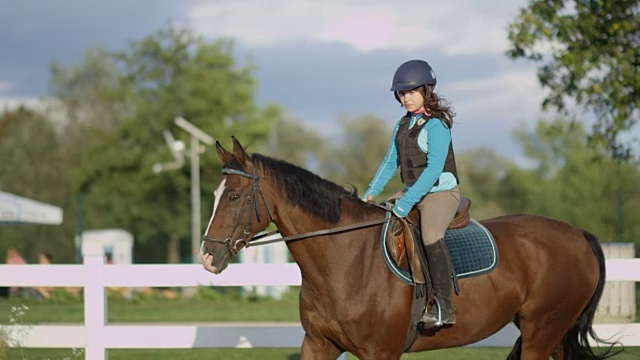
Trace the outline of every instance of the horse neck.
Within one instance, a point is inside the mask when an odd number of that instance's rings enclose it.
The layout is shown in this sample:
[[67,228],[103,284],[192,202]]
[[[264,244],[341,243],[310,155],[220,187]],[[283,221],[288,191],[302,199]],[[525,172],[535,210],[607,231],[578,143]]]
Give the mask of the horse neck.
[[[321,276],[320,283],[325,280],[328,273],[340,274],[341,272],[326,271],[327,266],[350,266],[355,258],[375,258],[375,254],[380,250],[379,242],[381,225],[322,236],[305,238],[288,244],[289,250],[305,276],[305,280],[310,281],[315,277]],[[289,205],[287,201],[279,201],[281,205],[275,208],[276,225],[284,237],[289,236],[303,234],[319,230],[329,229],[384,218],[384,212],[380,209],[364,207],[354,202],[344,200],[342,206],[342,215],[338,223],[329,223],[304,212],[300,209]]]
[[[297,235],[311,232],[319,230],[329,229],[352,224],[356,224],[376,219],[380,219],[384,217],[384,212],[376,208],[363,207],[356,203],[348,200],[343,200],[341,217],[337,223],[325,221],[305,212],[301,209],[290,205],[286,199],[282,199],[274,209],[274,222],[283,236]],[[330,236],[338,236],[342,234],[333,234]],[[351,232],[346,232],[345,235],[349,236]]]

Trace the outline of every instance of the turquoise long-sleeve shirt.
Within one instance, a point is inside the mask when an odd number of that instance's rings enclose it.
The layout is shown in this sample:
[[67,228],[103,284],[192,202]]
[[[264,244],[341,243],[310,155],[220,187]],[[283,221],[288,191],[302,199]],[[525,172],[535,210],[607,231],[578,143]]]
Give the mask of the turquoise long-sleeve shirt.
[[[406,190],[404,196],[397,201],[394,210],[399,216],[406,216],[409,212],[427,193],[453,189],[458,184],[455,176],[449,172],[443,172],[451,140],[451,132],[444,122],[436,118],[431,118],[423,127],[418,137],[418,144],[427,157],[428,161],[427,166],[414,184]],[[397,172],[400,165],[396,141],[396,135],[401,121],[397,121],[392,134],[390,146],[365,194],[364,199],[371,195],[375,198],[383,191],[385,186]],[[421,115],[413,116],[410,120],[410,129],[422,115]],[[440,180],[438,185],[434,186],[436,180]]]

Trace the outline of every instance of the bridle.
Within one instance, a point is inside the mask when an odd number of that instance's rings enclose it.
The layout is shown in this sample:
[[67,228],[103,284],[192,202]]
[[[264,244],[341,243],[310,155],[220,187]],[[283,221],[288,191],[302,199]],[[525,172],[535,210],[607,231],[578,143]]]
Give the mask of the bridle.
[[[257,241],[257,240],[280,232],[278,230],[262,233],[250,239],[253,217],[250,210],[248,213],[249,219],[244,230],[242,238],[234,241],[232,238],[244,216],[245,212],[250,209],[247,205],[251,202],[256,214],[257,221],[261,223],[262,219],[259,203],[259,197],[264,202],[269,218],[269,222],[273,222],[274,219],[269,205],[259,184],[259,177],[257,171],[257,166],[254,165],[254,172],[253,174],[240,170],[229,168],[223,168],[221,173],[226,174],[240,175],[247,178],[252,179],[252,189],[250,194],[246,197],[237,220],[229,235],[224,239],[213,238],[205,235],[202,238],[202,247],[205,242],[219,243],[225,245],[230,255],[234,256],[239,252],[238,245],[242,244],[247,248],[253,246],[264,245],[277,242],[285,242],[317,236],[344,232],[377,225],[394,220],[394,217],[386,217],[383,219],[375,220],[326,229],[269,240]],[[389,208],[382,205],[373,204],[389,212]]]
[[[202,242],[208,242],[219,243],[225,245],[230,254],[234,256],[239,252],[238,245],[243,243],[246,247],[252,239],[250,237],[253,220],[253,216],[250,210],[252,206],[255,212],[258,223],[262,221],[262,216],[260,210],[259,197],[264,202],[269,218],[269,222],[273,221],[272,213],[263,193],[262,189],[259,185],[259,177],[257,173],[257,167],[254,166],[254,173],[252,174],[237,169],[225,168],[221,169],[223,174],[233,174],[238,175],[252,179],[252,189],[243,204],[236,222],[229,235],[224,239],[218,239],[203,235]],[[242,238],[234,241],[232,238],[245,215],[245,213],[249,213],[249,219],[244,229]],[[247,206],[251,203],[251,207]]]

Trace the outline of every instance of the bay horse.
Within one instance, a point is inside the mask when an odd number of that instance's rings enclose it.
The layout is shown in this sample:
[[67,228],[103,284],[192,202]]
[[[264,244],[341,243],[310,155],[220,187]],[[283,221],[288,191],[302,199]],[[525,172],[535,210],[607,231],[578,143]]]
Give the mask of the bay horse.
[[[459,280],[459,295],[454,297],[457,319],[456,325],[441,328],[428,336],[420,335],[406,352],[414,352],[463,346],[489,337],[513,321],[521,332],[508,358],[525,360],[556,359],[603,359],[614,355],[611,344],[599,352],[591,349],[588,337],[601,341],[593,332],[592,321],[605,284],[605,266],[603,253],[596,237],[588,232],[556,220],[530,215],[509,215],[481,221],[495,238],[500,260],[496,269],[488,274]],[[300,269],[302,277],[299,298],[300,318],[305,334],[301,347],[301,359],[335,359],[346,351],[362,359],[399,359],[403,353],[409,325],[412,288],[393,275],[383,260],[379,238],[382,224],[355,230],[316,236],[286,243],[290,252]],[[385,210],[364,202],[354,193],[311,172],[286,162],[258,154],[249,155],[234,136],[233,151],[228,151],[216,142],[217,154],[223,165],[223,177],[216,192],[212,216],[203,238],[199,258],[205,270],[218,274],[226,268],[231,258],[272,222],[285,237],[382,219],[386,216]]]

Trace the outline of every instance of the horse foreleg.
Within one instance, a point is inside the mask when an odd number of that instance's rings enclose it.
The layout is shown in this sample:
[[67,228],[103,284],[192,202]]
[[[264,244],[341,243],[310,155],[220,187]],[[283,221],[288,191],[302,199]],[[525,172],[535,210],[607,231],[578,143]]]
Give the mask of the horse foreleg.
[[323,337],[311,336],[309,334],[305,334],[301,349],[301,360],[333,360],[338,358],[343,351],[337,348],[334,343]]

